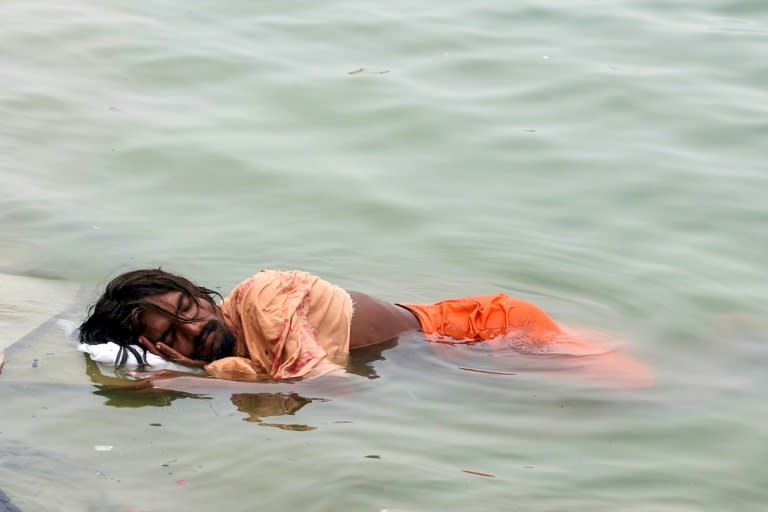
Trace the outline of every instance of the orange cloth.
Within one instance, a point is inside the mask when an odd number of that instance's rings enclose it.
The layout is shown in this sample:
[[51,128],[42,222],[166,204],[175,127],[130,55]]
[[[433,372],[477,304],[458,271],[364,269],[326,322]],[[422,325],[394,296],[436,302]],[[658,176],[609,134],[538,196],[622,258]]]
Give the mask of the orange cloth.
[[561,327],[539,307],[531,303],[510,297],[502,292],[495,295],[483,295],[444,300],[433,304],[399,304],[414,313],[417,317],[425,334],[435,334],[461,340],[471,340],[476,341],[492,339],[513,332],[532,341],[545,342],[553,337],[562,333]]
[[653,371],[642,363],[619,351],[600,346],[577,333],[564,330],[546,313],[534,304],[499,293],[495,295],[485,295],[445,300],[432,304],[399,304],[414,313],[418,318],[424,333],[430,336],[447,337],[460,341],[488,341],[488,345],[494,349],[503,349],[510,346],[523,352],[571,357],[578,356],[579,372],[595,380],[628,388],[644,388],[652,386],[655,380]]
[[220,304],[226,322],[237,338],[235,356],[217,360],[205,366],[206,372],[215,377],[234,380],[253,380],[263,376],[279,379],[315,376],[337,369],[339,364],[344,364],[349,350],[350,329],[353,304],[348,292],[316,276],[300,271],[264,270],[239,284]]

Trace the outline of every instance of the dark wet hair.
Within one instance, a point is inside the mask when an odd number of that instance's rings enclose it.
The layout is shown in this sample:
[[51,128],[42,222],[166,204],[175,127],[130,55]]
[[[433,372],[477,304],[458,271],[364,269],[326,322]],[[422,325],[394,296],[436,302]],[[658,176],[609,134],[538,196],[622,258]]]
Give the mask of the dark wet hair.
[[[138,314],[142,308],[150,308],[175,317],[175,312],[165,310],[145,299],[151,296],[176,291],[197,299],[203,299],[214,305],[214,297],[222,298],[219,293],[204,287],[196,285],[187,278],[158,269],[143,269],[127,272],[113,279],[106,287],[105,291],[95,304],[89,308],[88,317],[79,328],[79,339],[81,343],[94,344],[113,342],[123,347],[129,348],[139,362],[146,361],[145,357],[141,358],[129,345],[138,344],[138,337],[144,328],[138,320]],[[124,364],[128,354],[121,350],[116,361],[116,367]]]

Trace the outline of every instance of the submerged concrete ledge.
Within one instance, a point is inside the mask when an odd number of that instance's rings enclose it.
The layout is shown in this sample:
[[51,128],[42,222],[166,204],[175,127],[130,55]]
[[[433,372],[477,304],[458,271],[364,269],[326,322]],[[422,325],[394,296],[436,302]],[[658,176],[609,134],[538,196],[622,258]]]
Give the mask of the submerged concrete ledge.
[[11,502],[10,498],[0,489],[0,512],[22,512],[19,508]]
[[0,373],[5,362],[4,355],[7,348],[55,315],[72,306],[80,286],[71,282],[18,275],[0,273]]

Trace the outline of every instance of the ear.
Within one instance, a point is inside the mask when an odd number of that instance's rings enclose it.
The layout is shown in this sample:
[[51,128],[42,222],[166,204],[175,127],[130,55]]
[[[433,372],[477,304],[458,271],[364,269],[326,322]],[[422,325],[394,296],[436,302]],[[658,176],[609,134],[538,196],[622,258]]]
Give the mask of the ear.
[[140,335],[138,338],[139,344],[148,351],[158,356],[163,357],[163,356],[151,341],[144,335]]

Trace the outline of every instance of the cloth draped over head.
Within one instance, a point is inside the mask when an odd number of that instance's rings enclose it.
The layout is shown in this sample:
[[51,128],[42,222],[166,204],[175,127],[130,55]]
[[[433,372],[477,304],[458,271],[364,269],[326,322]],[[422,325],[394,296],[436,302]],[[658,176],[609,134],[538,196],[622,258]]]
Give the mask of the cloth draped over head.
[[212,377],[234,380],[255,380],[262,376],[280,379],[317,376],[337,369],[345,362],[348,355],[353,303],[348,292],[316,276],[300,271],[263,270],[239,284],[220,304],[226,322],[236,337],[235,356],[216,360],[204,367]]

